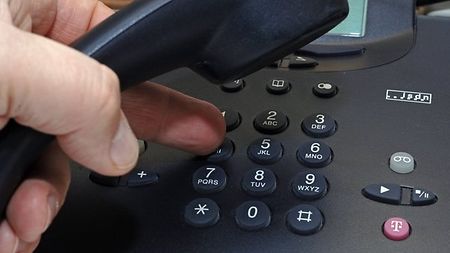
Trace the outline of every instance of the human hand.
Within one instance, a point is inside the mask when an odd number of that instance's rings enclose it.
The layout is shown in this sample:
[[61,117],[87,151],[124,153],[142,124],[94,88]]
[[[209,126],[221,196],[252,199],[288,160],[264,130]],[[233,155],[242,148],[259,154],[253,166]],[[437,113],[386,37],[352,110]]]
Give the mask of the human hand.
[[41,234],[46,230],[63,203],[70,179],[68,157],[100,173],[113,176],[127,173],[136,164],[138,149],[135,134],[141,138],[200,154],[207,154],[221,143],[225,130],[223,119],[218,110],[210,104],[187,96],[159,85],[147,83],[134,87],[120,95],[118,78],[110,69],[64,45],[69,43],[114,12],[96,0],[0,0],[0,130],[4,127],[10,119],[43,132],[57,136],[57,142],[50,146],[34,166],[33,174],[20,185],[8,205],[6,219],[0,223],[0,253],[31,252],[37,247]]

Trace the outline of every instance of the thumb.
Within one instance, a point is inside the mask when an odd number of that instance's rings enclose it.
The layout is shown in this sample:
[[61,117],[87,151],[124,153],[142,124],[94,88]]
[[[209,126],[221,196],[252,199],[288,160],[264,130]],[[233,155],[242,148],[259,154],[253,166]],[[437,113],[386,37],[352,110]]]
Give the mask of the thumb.
[[45,133],[56,135],[61,148],[73,159],[83,165],[93,169],[100,173],[110,175],[118,175],[124,173],[135,165],[138,154],[138,147],[136,138],[132,132],[124,115],[120,109],[120,97],[119,82],[117,76],[108,68],[72,49],[42,37],[21,31],[9,25],[0,23],[0,95],[0,125],[12,117],[19,123]]

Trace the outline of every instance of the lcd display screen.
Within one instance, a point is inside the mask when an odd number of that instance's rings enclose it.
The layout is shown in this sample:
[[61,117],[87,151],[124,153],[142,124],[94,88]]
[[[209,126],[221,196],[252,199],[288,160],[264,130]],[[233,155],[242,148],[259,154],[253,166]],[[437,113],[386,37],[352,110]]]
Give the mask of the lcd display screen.
[[367,6],[369,0],[348,0],[349,5],[350,9],[349,14],[346,19],[328,33],[328,35],[334,35],[350,37],[365,37],[366,26]]

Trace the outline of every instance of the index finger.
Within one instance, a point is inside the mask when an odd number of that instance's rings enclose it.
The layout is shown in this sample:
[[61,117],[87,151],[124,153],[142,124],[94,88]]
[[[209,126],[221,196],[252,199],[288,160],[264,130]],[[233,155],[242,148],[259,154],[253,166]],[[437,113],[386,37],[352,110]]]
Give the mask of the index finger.
[[101,2],[96,0],[40,0],[38,1],[34,1],[31,15],[33,23],[33,32],[43,35],[65,44],[69,44],[102,21],[114,13],[114,11]]

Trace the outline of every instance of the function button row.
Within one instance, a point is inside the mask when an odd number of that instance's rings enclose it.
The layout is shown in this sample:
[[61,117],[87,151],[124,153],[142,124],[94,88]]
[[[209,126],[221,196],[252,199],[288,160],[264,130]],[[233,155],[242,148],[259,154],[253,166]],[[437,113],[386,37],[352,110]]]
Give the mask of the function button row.
[[303,121],[301,125],[303,131],[308,135],[315,138],[323,138],[328,137],[332,135],[336,132],[337,126],[336,122],[332,117],[327,114],[323,113],[317,113],[309,116],[305,119]]
[[[314,59],[306,57],[299,57],[289,58],[282,61],[278,61],[274,63],[275,67],[283,65],[284,67],[295,68],[307,68],[316,66],[318,63]],[[330,98],[335,96],[338,92],[338,88],[335,84],[328,82],[321,82],[314,85],[312,90],[314,95],[321,98]],[[272,79],[266,86],[266,90],[270,93],[276,95],[280,95],[288,93],[291,89],[292,85],[288,80],[282,79]],[[232,82],[223,84],[220,86],[223,91],[231,93],[237,92],[241,90],[245,87],[246,83],[244,80],[240,79]]]
[[282,158],[283,154],[283,148],[282,143],[272,138],[260,138],[250,144],[247,151],[249,158],[253,161],[260,164],[272,164],[278,161]]
[[276,134],[281,132],[285,130],[288,126],[289,122],[287,116],[283,113],[279,111],[275,110],[267,110],[263,112],[259,114],[258,114],[254,121],[254,125],[255,129],[262,133],[267,134]]
[[[310,235],[318,232],[322,229],[324,222],[323,216],[320,210],[315,207],[310,205],[302,204],[290,209],[286,217],[286,223],[289,229],[296,234],[305,235]],[[247,201],[237,207],[234,213],[234,218],[237,225],[240,228],[247,231],[257,231],[266,228],[270,225],[272,214],[270,209],[264,202],[258,201]],[[199,198],[190,202],[184,209],[184,219],[186,223],[194,227],[201,228],[213,226],[220,220],[220,209],[216,202],[207,198]]]
[[241,183],[242,189],[250,195],[255,196],[265,196],[270,194],[274,192],[277,186],[277,182],[275,174],[271,170],[262,168],[257,168],[248,171],[244,176]]
[[[416,206],[421,206],[434,204],[438,200],[437,196],[433,192],[426,190],[422,188],[413,187],[401,186],[397,184],[372,184],[367,186],[362,190],[362,194],[366,197],[370,199],[375,201],[384,203],[397,205],[402,204]],[[403,191],[410,191],[410,200],[403,200]]]
[[140,169],[135,169],[125,176],[121,176],[117,177],[106,176],[93,172],[90,173],[89,177],[91,181],[97,184],[105,186],[114,187],[123,186],[134,187],[138,187],[151,185],[159,183],[159,175],[153,171]]
[[298,161],[308,167],[313,168],[319,168],[324,167],[331,163],[333,157],[333,153],[331,148],[326,144],[322,142],[318,141],[309,141],[302,144],[299,148],[297,152],[297,157]]
[[294,194],[300,199],[310,201],[319,199],[325,196],[328,190],[328,183],[326,178],[322,175],[314,172],[315,173],[301,173],[296,176],[292,184],[292,189]]
[[221,167],[214,165],[207,165],[209,166],[204,166],[196,170],[193,175],[192,179],[192,183],[195,190],[200,193],[213,193],[221,191],[225,188],[227,181],[227,177],[225,171]]

